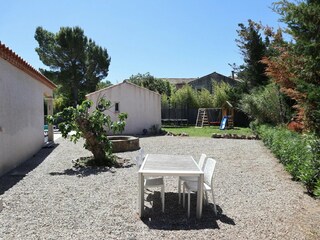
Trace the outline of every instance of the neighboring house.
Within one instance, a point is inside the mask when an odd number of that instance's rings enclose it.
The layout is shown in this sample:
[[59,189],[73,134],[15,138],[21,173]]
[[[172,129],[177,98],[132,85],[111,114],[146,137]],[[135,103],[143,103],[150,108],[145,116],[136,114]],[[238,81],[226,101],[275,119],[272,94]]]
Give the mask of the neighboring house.
[[190,82],[198,78],[160,78],[163,80],[167,81],[176,87],[176,89],[180,89],[185,85]]
[[94,103],[93,107],[95,107],[100,98],[105,98],[111,101],[112,105],[111,109],[107,110],[106,114],[111,116],[112,121],[116,121],[118,113],[124,112],[128,114],[128,118],[126,121],[125,131],[121,134],[143,134],[145,128],[149,133],[151,128],[155,127],[159,128],[161,125],[161,95],[155,92],[126,81],[123,82],[109,87],[86,95],[87,99],[91,99]]
[[[56,86],[49,80],[31,66],[14,52],[10,49],[0,42],[0,176],[19,165],[40,150],[44,143],[44,101],[47,101],[48,113],[52,113],[52,94],[53,90]],[[49,129],[49,139],[53,141],[53,135],[52,126]]]
[[174,85],[177,89],[181,89],[184,85],[188,84],[193,88],[200,91],[202,88],[207,89],[210,93],[214,93],[213,86],[213,82],[219,82],[217,83],[223,82],[227,83],[231,86],[235,86],[240,81],[238,80],[233,78],[227,77],[221,74],[214,72],[213,73],[206,75],[202,77],[194,78],[160,78],[167,81]]
[[215,82],[219,83],[224,82],[228,84],[232,87],[236,85],[239,81],[235,79],[231,78],[215,72],[212,73],[207,75],[196,79],[188,83],[191,87],[197,90],[206,89],[212,94],[213,92],[214,94],[213,83],[214,82]]

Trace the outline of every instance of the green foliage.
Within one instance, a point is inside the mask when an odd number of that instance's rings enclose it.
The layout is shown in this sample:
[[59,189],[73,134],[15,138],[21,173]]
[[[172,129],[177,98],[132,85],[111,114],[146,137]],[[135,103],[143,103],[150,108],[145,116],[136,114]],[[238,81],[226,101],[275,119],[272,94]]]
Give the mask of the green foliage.
[[290,114],[287,106],[278,88],[275,84],[270,84],[265,87],[259,89],[255,89],[251,94],[245,94],[241,100],[239,105],[240,109],[253,119],[254,119],[259,123],[280,124],[286,122],[290,119]]
[[239,37],[236,41],[239,47],[244,58],[244,65],[240,66],[241,71],[237,74],[239,78],[245,80],[248,84],[249,89],[263,85],[268,84],[269,80],[265,73],[266,65],[260,61],[267,55],[268,38],[267,36],[265,42],[262,38],[260,32],[261,28],[260,24],[258,24],[248,19],[248,27],[241,23],[237,25],[241,28],[237,31]]
[[96,87],[96,91],[99,90],[106,88],[113,85],[112,84],[110,81],[102,81],[98,83]]
[[239,103],[242,98],[244,95],[249,93],[248,88],[247,82],[245,81],[240,83],[239,83],[235,86],[231,88],[227,91],[227,97],[229,102],[235,107],[239,107]]
[[279,127],[274,128],[266,125],[257,127],[257,132],[267,147],[268,146],[275,155],[290,173],[294,179],[304,183],[309,193],[313,194],[318,197],[320,197],[320,139],[312,135],[301,135],[283,128]]
[[177,108],[198,108],[197,93],[191,86],[187,85],[186,85],[179,89],[172,95],[171,100],[172,105]]
[[221,108],[229,99],[228,93],[230,90],[230,85],[224,82],[219,83],[215,82],[213,82],[213,93],[214,91],[213,98],[213,106],[219,108]]
[[148,89],[152,91],[158,92],[160,94],[166,94],[167,96],[171,96],[172,88],[172,87],[169,82],[158,78],[156,78],[148,73],[142,74],[138,73],[137,75],[133,75],[129,78],[129,82],[131,82],[137,85]]
[[37,27],[35,34],[35,38],[40,46],[36,50],[42,62],[49,67],[50,70],[40,69],[42,73],[57,84],[61,85],[60,93],[67,102],[63,105],[70,106],[76,106],[80,102],[84,100],[86,94],[96,90],[96,87],[99,82],[108,75],[108,71],[111,60],[106,49],[96,45],[94,41],[86,37],[82,29],[78,27],[71,28],[69,27],[61,27],[58,33],[55,34],[46,30],[41,27]]
[[170,106],[170,99],[166,94],[162,94],[161,97],[161,107],[164,108],[169,108]]
[[290,42],[287,49],[289,58],[287,58],[285,64],[291,66],[290,72],[291,76],[287,81],[291,82],[293,86],[296,86],[295,90],[304,97],[300,104],[304,109],[305,115],[304,122],[307,128],[320,137],[320,56],[320,32],[319,28],[320,22],[320,1],[310,0],[293,3],[285,0],[274,3],[274,10],[280,14],[282,22],[286,23],[288,27],[285,31],[291,35],[294,41]]
[[196,97],[197,95],[197,102],[199,107],[202,108],[210,108],[214,107],[214,102],[213,104],[214,99],[210,92],[206,89],[201,89],[201,91],[198,91]]
[[85,139],[84,147],[93,153],[95,162],[97,165],[112,166],[116,164],[115,159],[112,154],[112,143],[107,137],[110,130],[114,133],[123,131],[125,126],[125,120],[127,117],[127,113],[122,113],[118,115],[119,120],[115,122],[112,122],[110,116],[104,114],[105,111],[111,107],[111,102],[103,98],[101,98],[95,110],[90,113],[88,112],[94,102],[89,100],[83,101],[82,104],[75,107],[68,107],[53,116],[48,116],[48,121],[52,124],[59,121],[58,127],[61,132],[63,137],[66,139],[71,132],[70,140],[76,143],[81,138]]

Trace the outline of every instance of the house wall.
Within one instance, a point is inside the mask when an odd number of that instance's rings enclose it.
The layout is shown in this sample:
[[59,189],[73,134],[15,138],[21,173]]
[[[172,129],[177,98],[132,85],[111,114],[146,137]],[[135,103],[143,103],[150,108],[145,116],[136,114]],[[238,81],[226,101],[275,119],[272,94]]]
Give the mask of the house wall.
[[43,146],[44,140],[43,122],[44,120],[44,95],[52,96],[52,91],[49,87],[34,79],[28,74],[12,65],[0,57],[0,176],[18,165],[29,158],[38,151]]
[[121,134],[142,134],[144,129],[149,130],[154,125],[161,126],[161,96],[158,94],[147,89],[128,83],[123,83],[95,92],[91,94],[87,95],[87,98],[93,100],[95,104],[101,97],[104,97],[112,102],[113,105],[111,109],[106,112],[106,114],[110,115],[113,121],[117,119],[118,113],[115,113],[114,109],[114,105],[117,101],[119,104],[120,112],[124,112],[128,113],[128,118],[126,121],[126,126],[124,132]]

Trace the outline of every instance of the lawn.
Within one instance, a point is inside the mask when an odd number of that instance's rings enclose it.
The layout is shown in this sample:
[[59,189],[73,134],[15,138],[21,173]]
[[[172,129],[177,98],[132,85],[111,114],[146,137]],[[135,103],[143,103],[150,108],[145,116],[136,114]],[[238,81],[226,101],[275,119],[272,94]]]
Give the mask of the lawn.
[[253,134],[250,128],[244,128],[236,127],[232,129],[221,130],[220,131],[219,126],[214,126],[199,128],[195,128],[194,126],[191,126],[187,127],[163,127],[162,129],[168,132],[170,132],[174,134],[178,134],[185,133],[189,135],[189,136],[200,137],[211,137],[213,133],[220,134],[231,134],[244,135],[248,136],[253,135]]

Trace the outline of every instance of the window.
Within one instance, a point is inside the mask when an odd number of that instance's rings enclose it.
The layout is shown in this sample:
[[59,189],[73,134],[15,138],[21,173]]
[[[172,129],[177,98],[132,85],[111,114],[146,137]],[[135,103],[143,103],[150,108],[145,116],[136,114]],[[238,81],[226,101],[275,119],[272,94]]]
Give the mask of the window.
[[115,103],[115,112],[119,112],[119,103],[117,103],[119,102]]

